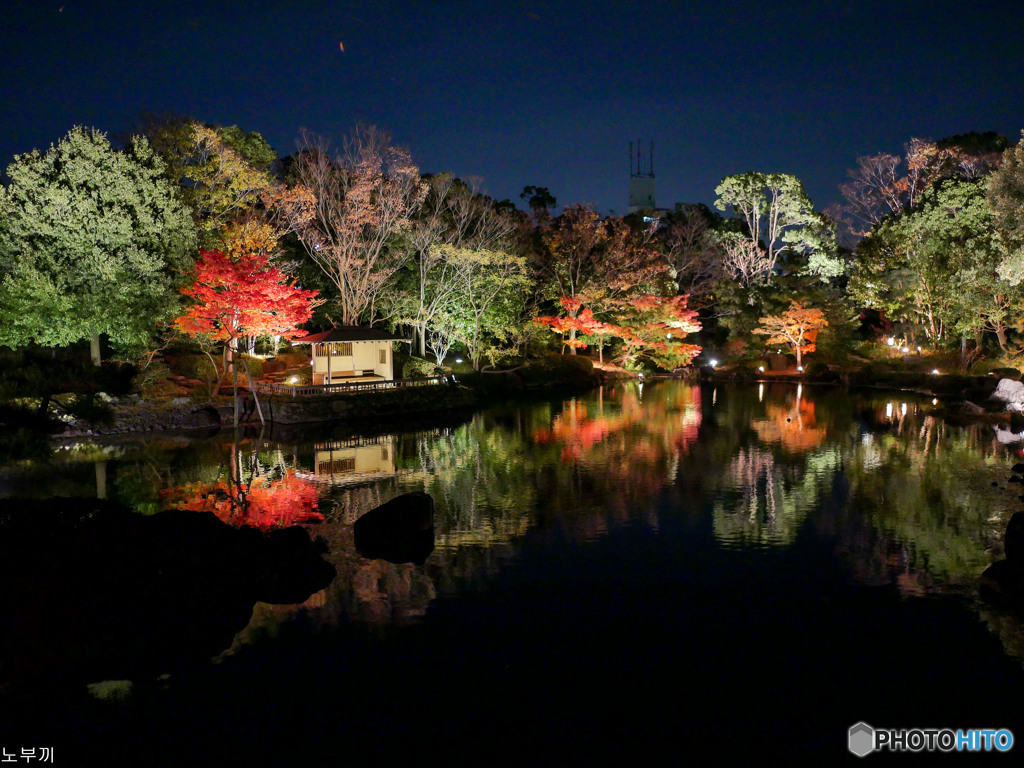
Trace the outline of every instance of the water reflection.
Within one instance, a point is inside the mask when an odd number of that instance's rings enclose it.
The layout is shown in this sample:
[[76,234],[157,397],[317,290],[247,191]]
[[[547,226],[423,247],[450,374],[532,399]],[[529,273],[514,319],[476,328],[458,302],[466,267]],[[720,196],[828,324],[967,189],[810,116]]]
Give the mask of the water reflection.
[[285,465],[281,450],[271,451],[268,455],[259,451],[245,452],[233,443],[229,448],[228,457],[215,480],[194,482],[161,490],[161,497],[165,508],[212,513],[229,525],[268,529],[321,521],[325,518],[318,510],[318,489],[308,480],[298,476],[295,469]]
[[[482,588],[529,544],[557,541],[583,545],[633,525],[657,533],[670,525],[708,536],[708,546],[752,552],[809,544],[839,556],[854,583],[890,586],[906,597],[953,593],[972,596],[977,576],[998,552],[1014,495],[1005,485],[1005,472],[1015,457],[989,426],[951,427],[933,415],[929,401],[908,396],[856,396],[835,389],[773,384],[710,388],[674,381],[619,384],[568,400],[501,407],[479,412],[459,426],[372,436],[333,435],[310,440],[177,440],[94,452],[65,452],[49,466],[7,468],[0,472],[0,493],[38,485],[38,477],[57,475],[66,495],[109,496],[148,514],[162,507],[211,511],[227,522],[265,527],[305,522],[328,546],[327,558],[339,574],[330,585],[298,606],[259,605],[231,648],[272,640],[286,623],[331,627],[344,622],[387,624],[419,621],[436,602]],[[436,505],[435,549],[422,565],[365,559],[356,552],[352,527],[358,516],[408,491],[427,491]],[[986,619],[1009,635],[1012,624],[997,612]]]

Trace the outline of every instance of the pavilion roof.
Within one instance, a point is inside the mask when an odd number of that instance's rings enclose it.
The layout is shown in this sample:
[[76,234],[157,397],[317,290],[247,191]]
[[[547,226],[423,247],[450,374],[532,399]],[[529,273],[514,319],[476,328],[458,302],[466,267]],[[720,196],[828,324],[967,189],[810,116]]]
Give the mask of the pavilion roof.
[[385,330],[376,328],[360,326],[338,326],[326,331],[291,340],[293,344],[305,344],[339,342],[368,341],[384,341],[407,340]]

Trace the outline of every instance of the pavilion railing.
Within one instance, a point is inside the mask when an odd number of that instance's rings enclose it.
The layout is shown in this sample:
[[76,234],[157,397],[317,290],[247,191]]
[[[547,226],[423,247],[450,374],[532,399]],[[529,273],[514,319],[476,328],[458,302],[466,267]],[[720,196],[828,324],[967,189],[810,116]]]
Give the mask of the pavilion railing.
[[320,385],[307,385],[273,384],[262,382],[251,382],[257,394],[289,395],[293,397],[306,396],[316,396],[328,394],[347,394],[361,392],[400,389],[415,387],[438,385],[444,383],[444,379],[440,377],[429,377],[431,378],[343,382]]

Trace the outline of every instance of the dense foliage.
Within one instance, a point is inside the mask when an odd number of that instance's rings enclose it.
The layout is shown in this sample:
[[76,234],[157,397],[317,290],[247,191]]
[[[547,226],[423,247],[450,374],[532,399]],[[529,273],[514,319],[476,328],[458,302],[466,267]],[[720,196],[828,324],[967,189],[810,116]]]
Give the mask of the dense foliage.
[[860,157],[841,190],[843,204],[821,213],[793,174],[754,171],[725,177],[715,190],[714,210],[698,203],[609,217],[580,204],[558,209],[548,188],[528,185],[520,196],[530,213],[480,193],[475,183],[446,174],[421,175],[410,154],[377,127],[358,126],[337,150],[308,133],[297,154],[281,159],[257,132],[178,119],[149,121],[118,151],[98,132],[77,127],[47,152],[19,156],[8,170],[11,181],[0,192],[0,344],[62,346],[89,338],[97,358],[100,334],[147,365],[173,329],[201,340],[208,355],[215,342],[256,352],[257,341],[340,324],[385,324],[411,335],[418,360],[430,353],[440,366],[453,351],[468,358],[477,371],[553,350],[637,369],[689,366],[699,354],[751,365],[774,345],[844,364],[859,341],[890,337],[894,348],[960,349],[964,362],[989,354],[1012,363],[1021,318],[1024,265],[1024,150],[989,132],[907,142],[904,153]]

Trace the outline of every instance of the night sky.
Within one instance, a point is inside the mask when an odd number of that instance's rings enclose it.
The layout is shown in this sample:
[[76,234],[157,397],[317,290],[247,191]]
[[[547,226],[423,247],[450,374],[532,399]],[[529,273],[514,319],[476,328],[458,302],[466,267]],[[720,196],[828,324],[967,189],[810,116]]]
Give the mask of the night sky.
[[141,110],[166,111],[261,132],[282,156],[294,152],[300,126],[337,140],[358,121],[379,124],[410,149],[421,170],[479,177],[488,195],[516,200],[524,185],[548,186],[561,205],[585,201],[605,212],[626,210],[629,140],[653,140],[658,205],[713,200],[716,183],[729,174],[750,170],[792,173],[802,179],[819,209],[838,198],[837,188],[858,155],[899,150],[910,137],[935,138],[975,130],[995,130],[1017,140],[1024,125],[1024,3],[874,2],[775,3],[565,2],[514,0],[404,2],[80,2],[5,2],[0,19],[0,163],[5,168],[15,153],[47,147],[78,123],[116,134],[128,128]]

